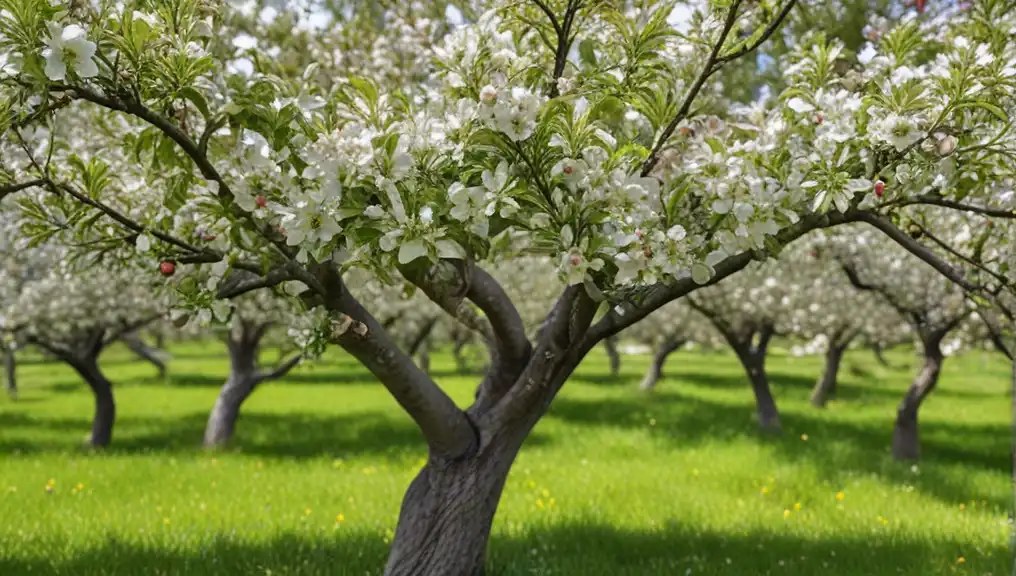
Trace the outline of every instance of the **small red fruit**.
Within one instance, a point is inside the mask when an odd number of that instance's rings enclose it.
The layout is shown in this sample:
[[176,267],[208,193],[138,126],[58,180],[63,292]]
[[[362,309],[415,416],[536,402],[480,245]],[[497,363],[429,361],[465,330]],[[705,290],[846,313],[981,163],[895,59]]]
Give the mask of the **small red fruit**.
[[161,274],[166,277],[174,276],[175,272],[175,263],[171,261],[163,261],[160,265],[159,269]]
[[875,182],[874,187],[874,192],[876,196],[880,198],[883,197],[885,188],[885,183],[880,180]]
[[568,175],[572,174],[574,170],[572,166],[565,166],[562,171],[566,174]]
[[255,199],[256,205],[260,208],[264,208],[266,205],[266,200],[263,195],[258,195]]

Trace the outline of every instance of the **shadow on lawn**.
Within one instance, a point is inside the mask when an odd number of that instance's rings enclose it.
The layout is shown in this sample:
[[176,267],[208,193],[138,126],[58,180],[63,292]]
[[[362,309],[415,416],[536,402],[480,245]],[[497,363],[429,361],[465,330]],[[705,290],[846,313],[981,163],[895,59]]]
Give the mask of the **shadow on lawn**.
[[[897,536],[852,540],[840,538],[807,539],[791,536],[697,532],[676,522],[652,532],[622,530],[603,524],[569,523],[529,529],[518,536],[493,535],[487,559],[486,576],[519,576],[537,574],[596,576],[718,575],[755,576],[764,574],[846,576],[885,574],[917,576],[953,573],[958,556],[965,556],[964,573],[1001,574],[1008,568],[1005,547],[983,551],[972,550],[955,541],[913,541]],[[389,548],[376,532],[343,528],[330,537],[284,533],[267,542],[254,544],[237,537],[209,534],[195,551],[180,551],[155,546],[119,542],[110,534],[104,544],[66,560],[0,558],[0,574],[136,575],[141,573],[197,576],[229,574],[346,575],[380,574]]]
[[[913,485],[918,489],[945,500],[957,503],[983,499],[1004,510],[1012,504],[1006,495],[980,493],[963,481],[961,467],[975,467],[1010,475],[1010,429],[1004,425],[959,425],[938,421],[922,422],[920,475],[914,475],[910,464],[893,461],[889,453],[894,413],[888,409],[885,419],[869,424],[831,420],[818,411],[807,413],[788,412],[781,415],[784,433],[780,437],[760,436],[749,400],[750,392],[745,384],[746,403],[726,404],[670,390],[640,396],[587,400],[559,397],[552,406],[548,416],[583,426],[611,426],[643,429],[655,437],[682,447],[704,442],[749,438],[769,445],[777,457],[789,461],[807,461],[832,485],[844,485],[852,473],[876,474],[888,483]],[[646,424],[651,417],[657,422],[652,428]],[[808,442],[801,441],[801,434],[808,434]]]
[[[398,418],[381,411],[351,413],[331,416],[298,412],[281,414],[248,411],[240,416],[231,450],[248,454],[281,459],[298,459],[324,457],[352,457],[364,455],[392,458],[426,455],[426,445],[418,429],[406,418]],[[106,454],[137,454],[199,451],[207,416],[203,413],[194,413],[180,418],[161,419],[121,417],[115,425],[112,445],[102,452]],[[38,428],[66,433],[62,438],[42,440],[23,441],[9,436],[0,438],[0,454],[10,453],[67,452],[77,448],[65,439],[76,431],[85,436],[91,425],[86,418],[50,418],[38,419],[20,414],[0,413],[0,430],[23,428]],[[527,440],[527,445],[541,445],[550,441],[546,436],[536,433]]]

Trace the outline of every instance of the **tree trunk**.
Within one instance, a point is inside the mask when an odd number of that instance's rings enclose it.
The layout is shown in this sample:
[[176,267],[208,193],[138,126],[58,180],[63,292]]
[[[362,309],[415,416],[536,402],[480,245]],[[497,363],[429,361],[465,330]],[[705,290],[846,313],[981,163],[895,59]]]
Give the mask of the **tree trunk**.
[[159,356],[158,352],[147,345],[138,333],[128,333],[120,338],[130,350],[139,357],[154,365],[157,369],[160,378],[165,378],[166,372],[166,366],[164,361]]
[[781,426],[779,414],[769,383],[765,368],[765,346],[759,350],[742,347],[739,350],[735,349],[740,360],[750,381],[756,401],[756,411],[759,425],[763,432],[772,432],[777,433],[781,431]]
[[16,377],[16,361],[13,346],[3,348],[3,362],[5,369],[5,376],[6,388],[8,395],[11,399],[16,400],[18,396]]
[[463,337],[464,338],[455,337],[452,352],[457,372],[461,374],[468,372],[468,361],[463,350],[468,343],[468,339]]
[[617,340],[616,336],[612,336],[604,339],[604,348],[609,359],[610,369],[610,377],[615,378],[619,375],[621,358],[617,348]]
[[509,471],[521,444],[520,435],[513,434],[514,438],[494,438],[475,456],[454,461],[431,459],[409,486],[400,510],[399,520],[384,576],[479,576],[483,574],[486,550],[492,523]]
[[430,374],[430,361],[429,346],[426,344],[422,344],[418,353],[419,368],[426,373]]
[[825,363],[823,371],[813,390],[811,397],[811,403],[814,407],[823,408],[831,397],[836,394],[838,374],[842,358],[848,345],[831,342],[825,356]]
[[913,460],[919,458],[919,437],[918,414],[921,404],[936,386],[944,358],[936,345],[932,346],[925,344],[924,362],[921,370],[911,384],[903,400],[898,407],[892,443],[893,457],[898,460]]
[[222,388],[209,417],[204,436],[204,447],[220,447],[226,445],[232,439],[241,406],[253,391],[258,382],[257,358],[260,335],[253,335],[250,326],[231,332],[227,339],[227,346],[230,357],[230,374]]
[[680,348],[685,342],[682,340],[666,340],[658,349],[654,356],[654,359],[640,385],[640,390],[648,392],[654,390],[657,383],[662,376],[664,363],[669,355]]
[[70,362],[72,366],[81,376],[92,390],[95,401],[95,411],[89,444],[94,447],[104,447],[110,445],[116,413],[116,409],[111,384],[102,373],[99,368],[97,355],[90,355]]
[[881,365],[888,368],[892,367],[884,355],[884,350],[880,343],[875,343],[871,345],[872,351],[877,359]]

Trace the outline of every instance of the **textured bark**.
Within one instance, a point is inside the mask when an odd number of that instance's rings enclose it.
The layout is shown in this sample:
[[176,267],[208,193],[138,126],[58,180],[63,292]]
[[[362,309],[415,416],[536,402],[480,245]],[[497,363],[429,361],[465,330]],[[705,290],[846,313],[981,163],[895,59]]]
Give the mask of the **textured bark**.
[[210,414],[204,435],[204,446],[210,448],[225,446],[232,440],[242,405],[259,384],[282,377],[300,361],[299,355],[283,363],[270,373],[263,372],[258,369],[259,345],[268,326],[241,322],[227,337],[227,346],[230,357],[230,374],[222,388]]
[[510,469],[520,447],[523,435],[513,434],[511,438],[496,438],[474,456],[454,461],[431,459],[410,485],[402,504],[398,523],[385,572],[385,576],[479,576],[483,574],[486,549],[493,519]]
[[102,373],[98,365],[98,354],[81,356],[69,362],[85,381],[93,393],[95,404],[95,410],[89,444],[94,447],[104,447],[110,445],[116,414],[116,409],[111,384]]
[[158,351],[147,345],[137,332],[126,334],[120,338],[125,344],[134,354],[150,363],[156,367],[160,378],[166,377],[166,364],[160,356]]
[[819,378],[813,390],[811,397],[811,404],[816,407],[823,408],[831,397],[835,396],[838,383],[838,372],[841,364],[842,358],[847,348],[846,344],[831,343],[825,355],[825,362],[823,372]]
[[238,338],[231,334],[226,342],[230,357],[230,374],[222,388],[210,414],[204,435],[204,446],[209,447],[225,446],[232,439],[242,404],[252,393],[257,383],[257,360],[259,339],[251,339],[248,334],[241,334]]
[[605,339],[604,340],[604,347],[609,360],[610,368],[610,376],[615,378],[619,375],[621,358],[617,348],[617,337],[610,337]]
[[681,340],[669,340],[661,344],[655,353],[653,361],[650,366],[640,385],[640,389],[647,392],[653,390],[663,374],[663,365],[670,354],[679,349],[684,345],[685,341]]
[[759,340],[757,344],[751,344],[749,339],[735,344],[734,349],[738,356],[752,386],[752,390],[755,394],[755,412],[758,418],[759,426],[763,432],[772,432],[776,433],[780,432],[779,411],[776,407],[776,400],[772,396],[772,390],[769,386],[769,378],[765,371],[765,358],[767,353],[772,332],[767,329],[759,333]]
[[3,362],[5,370],[5,386],[9,397],[16,400],[18,396],[16,377],[16,362],[13,347],[3,347]]
[[919,458],[919,432],[918,415],[920,407],[925,399],[933,390],[937,384],[943,361],[943,357],[936,341],[931,345],[925,343],[924,363],[920,371],[911,384],[903,400],[898,407],[892,443],[893,456],[898,460],[913,460]]
[[460,373],[464,373],[468,372],[469,364],[465,354],[465,347],[468,343],[468,339],[465,338],[453,337],[454,341],[452,351],[453,358],[455,363],[457,372]]
[[430,361],[429,346],[423,345],[419,351],[417,356],[418,358],[419,367],[425,372],[429,374],[430,372]]

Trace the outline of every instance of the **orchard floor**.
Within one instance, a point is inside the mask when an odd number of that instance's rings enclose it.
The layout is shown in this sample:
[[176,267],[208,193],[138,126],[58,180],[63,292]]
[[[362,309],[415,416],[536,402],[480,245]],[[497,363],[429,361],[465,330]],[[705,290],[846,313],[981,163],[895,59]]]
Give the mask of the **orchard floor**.
[[[888,452],[894,409],[916,364],[909,352],[891,354],[897,369],[882,368],[867,352],[851,352],[842,372],[839,398],[823,411],[808,406],[809,389],[820,369],[819,358],[789,358],[776,351],[770,361],[771,377],[785,428],[781,438],[763,438],[754,429],[751,392],[735,359],[727,353],[675,353],[655,395],[635,389],[649,357],[625,355],[620,378],[608,377],[605,357],[597,350],[567,385],[518,457],[505,491],[488,553],[489,576],[546,574],[588,576],[719,574],[829,576],[970,574],[1003,576],[1012,569],[1007,518],[1011,508],[1009,364],[980,352],[948,360],[941,383],[921,411],[923,459],[917,465],[893,463]],[[29,359],[20,366],[21,401],[0,400],[0,574],[136,575],[279,574],[363,575],[381,573],[403,491],[425,457],[420,437],[390,397],[351,359],[336,353],[256,392],[243,409],[234,450],[212,455],[196,447],[227,365],[219,343],[176,345],[168,384],[153,378],[154,370],[118,348],[108,351],[101,363],[115,386],[119,413],[112,448],[96,455],[77,448],[90,425],[91,395],[68,368]],[[434,375],[459,402],[469,401],[478,377],[455,375],[449,356],[433,358]]]

